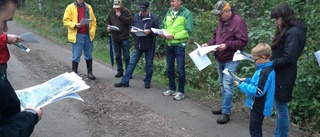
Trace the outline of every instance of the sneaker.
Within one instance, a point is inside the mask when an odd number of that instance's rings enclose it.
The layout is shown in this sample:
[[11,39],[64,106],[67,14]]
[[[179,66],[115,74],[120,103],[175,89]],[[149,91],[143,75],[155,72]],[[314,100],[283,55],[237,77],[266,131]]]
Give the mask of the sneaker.
[[217,123],[220,124],[225,124],[229,122],[230,120],[230,115],[224,114],[218,119],[217,118]]
[[177,92],[177,93],[173,98],[173,99],[178,101],[179,100],[183,99],[185,97],[183,93]]
[[162,95],[167,96],[172,96],[176,95],[176,91],[172,90],[168,90],[162,93],[164,94]]
[[129,87],[129,84],[116,83],[113,85],[116,87]]
[[215,114],[222,114],[222,108],[216,110],[212,110],[212,113]]

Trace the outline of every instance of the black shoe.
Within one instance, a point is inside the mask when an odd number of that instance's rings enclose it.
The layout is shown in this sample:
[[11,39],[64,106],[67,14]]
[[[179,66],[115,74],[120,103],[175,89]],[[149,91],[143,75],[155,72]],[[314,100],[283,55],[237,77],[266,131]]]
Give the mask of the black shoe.
[[113,85],[116,87],[129,87],[129,84],[116,83]]
[[151,86],[148,82],[146,85],[145,83],[145,88],[147,89],[151,88]]
[[130,76],[130,80],[131,79],[134,77]]
[[229,122],[230,120],[230,116],[226,114],[223,114],[217,121],[218,124],[225,124]]
[[212,113],[215,114],[222,114],[222,109],[221,108],[217,110],[212,110]]
[[118,73],[114,76],[118,78],[123,76],[123,72],[119,71],[118,72]]

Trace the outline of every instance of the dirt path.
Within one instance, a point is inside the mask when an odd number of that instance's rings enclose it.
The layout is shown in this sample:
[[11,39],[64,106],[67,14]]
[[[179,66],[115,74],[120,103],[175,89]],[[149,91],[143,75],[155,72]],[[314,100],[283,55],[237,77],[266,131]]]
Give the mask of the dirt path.
[[[87,80],[86,75],[85,62],[81,58],[79,74],[91,88],[85,91],[80,92],[80,96],[86,101],[82,102],[71,99],[67,99],[54,103],[42,109],[44,113],[43,118],[36,127],[32,137],[55,137],[59,136],[64,137],[245,137],[249,136],[248,127],[248,113],[242,110],[233,112],[231,121],[225,125],[219,125],[215,122],[218,117],[211,114],[211,104],[204,104],[188,97],[181,101],[175,101],[170,97],[165,97],[161,94],[166,88],[157,85],[153,83],[151,89],[145,89],[143,83],[142,79],[136,76],[130,82],[130,88],[114,88],[112,84],[121,81],[113,76],[116,72],[107,64],[94,60],[93,66],[93,72],[97,78],[95,81]],[[41,44],[30,45],[31,52],[27,53],[20,50],[13,45],[8,46],[12,55],[9,64],[8,76],[15,89],[20,89],[35,85],[46,81],[65,72],[70,72],[71,62],[70,60],[71,52],[68,46],[63,46],[40,36],[37,37]],[[9,32],[18,35],[31,31],[12,21],[9,25]],[[272,119],[266,119],[267,123],[264,128],[266,137],[272,136],[273,127],[273,123]],[[299,132],[292,131],[290,136],[306,136]]]

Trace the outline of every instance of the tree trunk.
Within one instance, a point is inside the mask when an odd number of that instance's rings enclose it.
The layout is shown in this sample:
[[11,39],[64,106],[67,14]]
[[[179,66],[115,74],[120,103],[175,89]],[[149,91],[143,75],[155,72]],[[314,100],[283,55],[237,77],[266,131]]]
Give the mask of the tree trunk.
[[39,12],[42,12],[43,6],[43,1],[45,0],[38,0],[38,8]]

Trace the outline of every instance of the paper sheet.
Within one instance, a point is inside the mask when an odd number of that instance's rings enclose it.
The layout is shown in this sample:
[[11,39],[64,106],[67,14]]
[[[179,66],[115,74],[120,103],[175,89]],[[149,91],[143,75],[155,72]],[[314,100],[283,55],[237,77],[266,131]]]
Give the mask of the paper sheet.
[[254,62],[254,60],[252,56],[252,55],[249,54],[239,50],[237,50],[234,55],[233,57],[233,61],[247,60],[251,60],[250,61]]
[[116,26],[110,25],[108,27],[111,29],[109,30],[120,31],[120,29]]
[[21,42],[34,43],[40,43],[37,39],[32,32],[28,32],[28,33],[23,34],[19,36],[20,38],[21,40],[22,38]]
[[320,68],[320,50],[314,53],[318,63],[318,64]]
[[242,80],[232,72],[226,68],[223,70],[224,75],[225,74],[228,75],[235,81],[239,82]]
[[200,56],[199,53],[199,49],[197,49],[195,50],[190,53],[189,54],[190,57],[195,64],[199,71],[203,70],[205,68],[211,64],[212,64],[211,60],[209,59],[207,55]]
[[164,34],[166,36],[169,34],[163,29],[152,28],[150,29],[154,32],[153,33],[160,35],[160,34]]
[[93,20],[91,19],[82,18],[80,22],[81,26],[83,24],[91,24],[89,23]]

